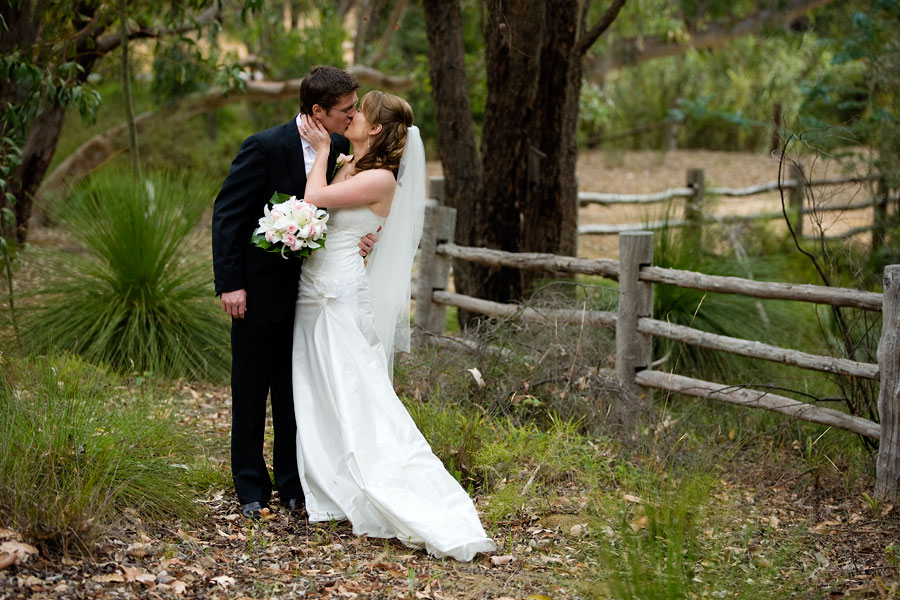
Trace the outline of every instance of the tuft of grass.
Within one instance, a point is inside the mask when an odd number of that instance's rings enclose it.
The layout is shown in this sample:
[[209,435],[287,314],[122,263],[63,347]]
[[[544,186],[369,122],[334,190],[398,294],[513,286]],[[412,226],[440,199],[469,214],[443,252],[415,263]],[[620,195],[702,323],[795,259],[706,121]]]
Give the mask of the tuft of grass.
[[594,495],[596,528],[603,527],[603,534],[594,537],[594,544],[588,546],[587,553],[596,563],[595,578],[584,586],[588,596],[599,598],[665,600],[673,598],[717,597],[759,598],[796,590],[803,582],[807,570],[795,564],[796,554],[804,544],[794,534],[758,526],[759,517],[738,507],[739,500],[709,473],[690,468],[682,471],[669,469],[667,478],[660,477],[651,470],[642,470],[636,491],[627,502],[604,495]]
[[428,440],[435,455],[439,457],[449,472],[465,487],[470,489],[480,482],[474,464],[475,456],[485,442],[492,434],[487,419],[474,408],[448,406],[438,398],[425,402],[417,402],[404,397],[404,404],[424,437]]
[[214,298],[208,254],[201,235],[195,235],[195,227],[208,206],[214,189],[209,180],[194,174],[170,172],[151,175],[143,184],[136,184],[122,171],[100,172],[75,191],[58,215],[67,239],[78,246],[78,252],[54,252],[55,267],[47,271],[47,284],[37,291],[24,323],[25,338],[35,353],[69,352],[123,372],[150,372],[157,374],[221,380],[227,375],[228,328],[223,315]]
[[191,500],[198,483],[212,479],[207,472],[210,467],[195,443],[177,424],[166,402],[161,401],[163,391],[146,381],[141,385],[123,381],[113,374],[71,356],[52,360],[25,361],[4,359],[0,373],[0,444],[5,450],[0,456],[0,523],[19,532],[46,550],[83,551],[127,510],[149,520],[172,517],[189,519],[197,514],[197,505]]

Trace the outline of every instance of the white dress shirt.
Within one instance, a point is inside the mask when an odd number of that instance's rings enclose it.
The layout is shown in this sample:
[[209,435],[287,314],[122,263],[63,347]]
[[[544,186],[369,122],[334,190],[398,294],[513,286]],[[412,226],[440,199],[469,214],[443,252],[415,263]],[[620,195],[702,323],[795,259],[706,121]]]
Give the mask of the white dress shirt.
[[[309,141],[301,136],[301,138],[306,174],[308,176],[313,166],[316,155],[316,151],[312,146]],[[301,122],[301,115],[299,114],[295,118],[298,129],[299,129]]]

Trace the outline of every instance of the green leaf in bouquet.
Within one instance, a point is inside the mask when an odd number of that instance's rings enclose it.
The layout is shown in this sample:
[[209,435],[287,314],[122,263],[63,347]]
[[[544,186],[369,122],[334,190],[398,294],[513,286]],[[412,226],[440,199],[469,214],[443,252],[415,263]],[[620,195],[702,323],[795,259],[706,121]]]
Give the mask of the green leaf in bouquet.
[[280,204],[289,200],[296,197],[295,196],[275,191],[269,201],[270,204],[275,205]]

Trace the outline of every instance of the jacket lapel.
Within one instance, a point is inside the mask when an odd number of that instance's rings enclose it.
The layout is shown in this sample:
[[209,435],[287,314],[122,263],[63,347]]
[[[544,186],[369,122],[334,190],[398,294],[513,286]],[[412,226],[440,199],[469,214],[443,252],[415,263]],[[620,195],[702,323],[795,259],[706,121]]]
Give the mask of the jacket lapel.
[[[301,198],[305,192],[307,178],[305,168],[305,161],[301,139],[294,119],[283,126],[282,137],[287,165],[294,188],[294,194]],[[328,157],[326,172],[326,180],[330,184],[334,175],[337,157],[336,142],[341,137],[336,134],[331,134],[331,150]]]
[[331,134],[331,144],[326,171],[326,180],[329,185],[331,183],[336,169],[337,151],[336,152],[335,140],[336,134]]
[[287,167],[294,187],[293,194],[299,197],[303,196],[305,192],[306,180],[305,164],[301,139],[297,129],[295,120],[292,120],[283,126],[282,131],[282,139]]

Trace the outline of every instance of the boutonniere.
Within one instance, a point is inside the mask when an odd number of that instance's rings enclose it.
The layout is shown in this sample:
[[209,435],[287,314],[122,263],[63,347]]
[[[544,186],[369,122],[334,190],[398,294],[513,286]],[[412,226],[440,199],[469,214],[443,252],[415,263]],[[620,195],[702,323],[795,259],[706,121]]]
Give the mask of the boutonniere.
[[335,166],[332,176],[334,176],[341,167],[345,164],[352,163],[353,159],[353,155],[347,155],[340,153],[336,159]]

